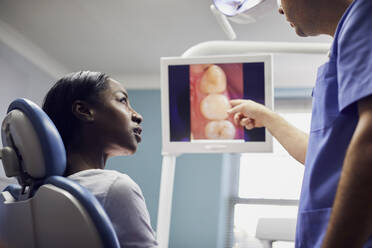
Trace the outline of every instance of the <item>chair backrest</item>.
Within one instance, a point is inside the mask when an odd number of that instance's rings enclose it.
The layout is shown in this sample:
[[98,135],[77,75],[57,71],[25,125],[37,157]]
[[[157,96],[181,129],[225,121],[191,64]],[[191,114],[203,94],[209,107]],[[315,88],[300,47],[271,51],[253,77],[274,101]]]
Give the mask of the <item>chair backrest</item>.
[[63,177],[66,165],[66,153],[59,133],[50,119],[37,105],[26,99],[17,99],[10,104],[7,115],[2,123],[1,132],[3,147],[0,151],[0,157],[3,163],[5,174],[9,177],[16,177],[20,185],[8,185],[0,195],[0,247],[99,247],[115,248],[120,247],[113,227],[106,213],[95,197],[87,190],[75,182]]

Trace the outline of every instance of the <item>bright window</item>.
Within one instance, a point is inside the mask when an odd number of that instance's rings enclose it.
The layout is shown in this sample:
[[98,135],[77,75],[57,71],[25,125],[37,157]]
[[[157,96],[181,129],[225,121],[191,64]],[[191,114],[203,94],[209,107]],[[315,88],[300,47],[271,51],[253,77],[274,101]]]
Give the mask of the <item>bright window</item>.
[[[279,205],[281,201],[298,200],[300,195],[304,166],[291,157],[281,145],[274,139],[272,154],[246,154],[242,155],[240,164],[238,200],[234,207],[234,247],[262,247],[259,242],[255,237],[257,223],[260,218],[296,218],[297,214],[297,208],[296,204]],[[310,113],[287,113],[282,115],[285,119],[298,128],[308,133],[310,126]],[[274,242],[273,247],[280,248],[285,248],[294,247],[294,244],[290,242]],[[274,204],[277,200],[278,204]]]

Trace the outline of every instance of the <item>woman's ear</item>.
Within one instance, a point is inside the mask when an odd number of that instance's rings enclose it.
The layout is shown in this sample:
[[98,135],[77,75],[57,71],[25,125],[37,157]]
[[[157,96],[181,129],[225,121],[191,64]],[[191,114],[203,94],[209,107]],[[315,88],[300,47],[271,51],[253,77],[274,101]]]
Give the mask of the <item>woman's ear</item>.
[[78,100],[74,102],[72,106],[72,113],[79,119],[83,121],[91,122],[94,121],[94,111],[88,103],[84,101]]

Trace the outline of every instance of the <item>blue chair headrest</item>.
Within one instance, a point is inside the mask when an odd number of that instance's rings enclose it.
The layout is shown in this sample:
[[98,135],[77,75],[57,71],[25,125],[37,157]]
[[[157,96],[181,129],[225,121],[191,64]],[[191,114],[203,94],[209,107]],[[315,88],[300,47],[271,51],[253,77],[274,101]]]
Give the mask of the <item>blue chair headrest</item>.
[[40,180],[55,175],[63,175],[66,168],[66,152],[61,138],[54,124],[43,110],[34,103],[24,98],[20,98],[13,101],[8,108],[7,115],[3,122],[1,135],[2,137],[3,145],[13,148],[17,153],[19,161],[20,170],[31,178],[31,180]]

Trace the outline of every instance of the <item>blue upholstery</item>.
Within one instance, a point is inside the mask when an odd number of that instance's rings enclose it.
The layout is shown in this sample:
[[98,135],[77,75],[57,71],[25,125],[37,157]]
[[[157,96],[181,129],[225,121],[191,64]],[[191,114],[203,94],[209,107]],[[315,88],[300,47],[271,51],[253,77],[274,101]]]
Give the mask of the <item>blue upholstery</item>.
[[44,159],[48,164],[45,169],[46,173],[45,177],[56,175],[63,175],[66,167],[66,154],[64,146],[61,138],[56,128],[53,123],[45,112],[38,106],[34,103],[24,98],[20,98],[13,101],[8,108],[7,113],[15,109],[21,110],[29,119],[33,125],[36,131],[42,147]]
[[9,185],[5,188],[4,188],[3,192],[6,191],[7,191],[12,195],[15,200],[18,200],[22,190],[22,187],[19,185],[15,184],[11,184]]
[[59,176],[52,176],[46,179],[45,184],[51,184],[57,187],[65,190],[74,196],[83,206],[87,210],[88,214],[92,219],[99,233],[102,238],[105,248],[115,248],[120,247],[119,242],[116,235],[115,236],[115,231],[110,223],[111,223],[105,211],[101,205],[98,201],[89,191],[78,184],[66,178]]

